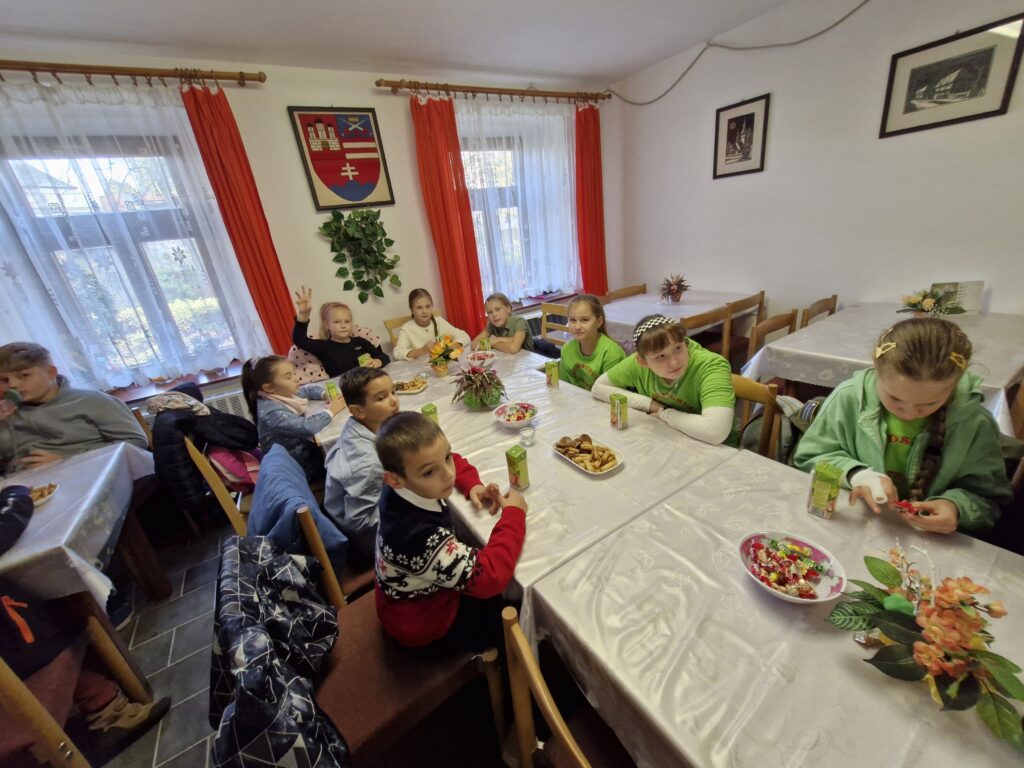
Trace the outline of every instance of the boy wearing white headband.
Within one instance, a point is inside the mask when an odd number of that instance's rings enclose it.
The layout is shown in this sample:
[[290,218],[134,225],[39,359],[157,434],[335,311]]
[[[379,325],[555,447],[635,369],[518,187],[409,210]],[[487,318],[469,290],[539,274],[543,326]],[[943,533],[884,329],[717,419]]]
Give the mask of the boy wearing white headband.
[[696,439],[717,445],[728,438],[733,429],[735,397],[732,385],[730,365],[723,357],[707,350],[687,336],[685,328],[679,321],[660,315],[644,317],[635,328],[633,336],[636,352],[603,374],[594,384],[592,393],[595,398],[608,401],[613,393],[625,394],[629,407],[652,414],[674,428]]

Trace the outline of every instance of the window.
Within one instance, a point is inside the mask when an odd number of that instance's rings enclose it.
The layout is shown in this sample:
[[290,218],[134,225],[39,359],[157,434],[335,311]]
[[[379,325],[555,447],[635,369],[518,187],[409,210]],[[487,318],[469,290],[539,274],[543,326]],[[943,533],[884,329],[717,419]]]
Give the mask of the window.
[[575,229],[574,148],[574,106],[461,100],[455,103],[462,155],[471,207],[484,295],[501,290],[514,301],[551,292],[574,292],[581,285]]
[[[266,351],[269,345],[246,289],[190,135],[121,135],[13,135],[0,125],[0,181],[0,267],[6,276],[0,295],[21,310],[21,323],[0,312],[1,343],[16,339],[34,340],[54,350],[58,366],[79,384],[108,388],[228,366],[231,360]],[[121,105],[102,105],[116,112]],[[82,115],[82,124],[95,122]]]

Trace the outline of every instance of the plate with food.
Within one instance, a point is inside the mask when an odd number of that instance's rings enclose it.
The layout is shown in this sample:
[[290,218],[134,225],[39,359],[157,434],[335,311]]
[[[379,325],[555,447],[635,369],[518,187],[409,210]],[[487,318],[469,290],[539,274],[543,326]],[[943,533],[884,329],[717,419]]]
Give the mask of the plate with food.
[[46,503],[52,498],[59,486],[57,483],[50,483],[45,485],[30,487],[30,495],[36,508]]
[[554,445],[554,449],[557,455],[578,469],[590,475],[604,475],[624,464],[624,460],[620,453],[609,447],[593,440],[590,435],[584,433],[575,437],[565,436],[559,439]]
[[394,382],[395,393],[401,395],[409,395],[416,394],[423,391],[427,388],[428,384],[425,379],[416,377],[410,380],[398,380]]
[[531,424],[537,413],[537,408],[532,404],[524,402],[514,402],[498,406],[493,413],[496,420],[503,426],[516,429],[525,427]]
[[494,360],[497,356],[496,352],[479,350],[469,354],[467,358],[471,363],[482,364]]
[[762,589],[783,600],[801,604],[812,604],[832,601],[841,595],[847,584],[846,574],[840,562],[825,549],[802,536],[780,532],[767,531],[749,534],[739,542],[738,554],[745,571]]

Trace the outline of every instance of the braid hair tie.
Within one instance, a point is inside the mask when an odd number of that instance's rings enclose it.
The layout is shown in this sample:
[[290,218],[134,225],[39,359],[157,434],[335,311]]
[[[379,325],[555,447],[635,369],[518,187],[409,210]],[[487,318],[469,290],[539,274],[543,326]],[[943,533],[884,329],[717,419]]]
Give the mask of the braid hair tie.
[[634,346],[636,346],[644,333],[656,327],[664,325],[677,325],[679,321],[662,315],[658,315],[651,318],[638,325],[634,331],[633,338]]
[[951,352],[949,356],[951,361],[963,372],[966,368],[968,363],[966,358],[962,354],[955,352]]

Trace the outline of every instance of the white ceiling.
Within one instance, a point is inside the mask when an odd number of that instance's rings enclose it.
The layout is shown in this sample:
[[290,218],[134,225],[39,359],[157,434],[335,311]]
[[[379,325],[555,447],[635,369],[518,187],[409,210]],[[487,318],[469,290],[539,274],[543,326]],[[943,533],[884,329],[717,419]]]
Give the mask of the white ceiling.
[[0,0],[0,33],[116,46],[119,51],[226,61],[415,74],[433,69],[481,71],[600,84],[611,83],[785,4],[788,0],[519,0],[498,3],[493,0],[254,0]]

